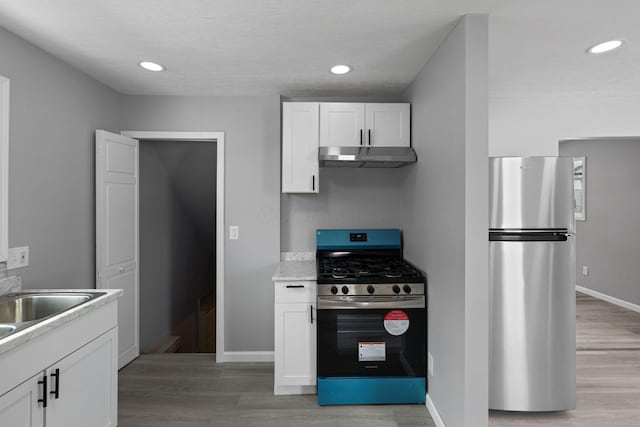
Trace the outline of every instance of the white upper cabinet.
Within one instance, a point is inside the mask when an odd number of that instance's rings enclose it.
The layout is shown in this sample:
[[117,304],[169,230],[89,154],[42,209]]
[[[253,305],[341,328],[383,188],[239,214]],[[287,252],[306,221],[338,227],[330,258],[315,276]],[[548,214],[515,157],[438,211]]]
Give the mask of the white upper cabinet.
[[357,146],[364,145],[365,113],[365,104],[359,103],[320,103],[320,146]]
[[319,171],[318,150],[319,146],[362,147],[374,146],[381,147],[410,147],[410,103],[331,103],[309,102],[284,102],[282,112],[282,193],[319,193]]
[[320,103],[320,146],[373,146],[394,147],[401,146],[406,147],[410,146],[410,104],[406,103]]
[[365,107],[366,144],[372,146],[391,146],[410,147],[410,104],[406,103],[368,103]]
[[318,193],[319,185],[318,181],[319,113],[319,102],[294,102],[292,103],[283,103],[283,117],[282,136],[283,140],[282,155],[282,193]]

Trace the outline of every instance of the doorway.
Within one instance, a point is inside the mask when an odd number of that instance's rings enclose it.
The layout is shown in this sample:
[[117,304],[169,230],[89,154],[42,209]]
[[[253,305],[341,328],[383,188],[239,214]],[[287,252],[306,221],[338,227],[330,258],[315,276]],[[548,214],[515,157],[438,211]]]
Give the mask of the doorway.
[[121,134],[140,140],[140,343],[142,352],[159,351],[216,352],[216,362],[223,362],[224,346],[224,255],[223,251],[224,197],[224,132],[148,132],[126,131]]
[[140,349],[142,353],[167,352],[196,353],[215,353],[215,258],[216,143],[212,141],[166,141],[140,140],[139,145],[140,179]]

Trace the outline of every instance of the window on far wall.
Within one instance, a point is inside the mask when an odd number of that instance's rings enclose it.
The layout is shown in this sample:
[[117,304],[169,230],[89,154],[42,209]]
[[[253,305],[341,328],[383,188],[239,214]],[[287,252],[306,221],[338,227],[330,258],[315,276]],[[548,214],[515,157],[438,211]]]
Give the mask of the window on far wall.
[[578,220],[585,221],[586,219],[586,166],[586,157],[575,157],[574,160],[573,176],[574,188],[575,210],[574,209],[575,219]]

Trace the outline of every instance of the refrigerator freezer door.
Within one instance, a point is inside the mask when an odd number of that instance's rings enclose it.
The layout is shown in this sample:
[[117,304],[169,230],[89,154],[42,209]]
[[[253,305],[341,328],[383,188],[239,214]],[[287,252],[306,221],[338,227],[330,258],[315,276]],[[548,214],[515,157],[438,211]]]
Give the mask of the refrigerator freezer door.
[[573,159],[569,157],[496,157],[489,159],[490,189],[490,229],[564,229],[574,233]]
[[567,241],[538,241],[530,242],[490,241],[490,385],[489,408],[498,410],[521,411],[552,411],[574,409],[576,404],[575,359],[575,236],[569,236]]

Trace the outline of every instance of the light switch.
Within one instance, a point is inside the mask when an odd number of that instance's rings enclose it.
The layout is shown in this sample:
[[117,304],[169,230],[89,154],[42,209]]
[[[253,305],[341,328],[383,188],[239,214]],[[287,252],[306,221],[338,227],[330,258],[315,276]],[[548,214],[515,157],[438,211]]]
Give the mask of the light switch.
[[588,276],[589,274],[589,270],[588,266],[582,266],[582,273],[584,276]]
[[238,240],[239,238],[239,226],[235,225],[233,225],[229,227],[229,239],[232,240]]

